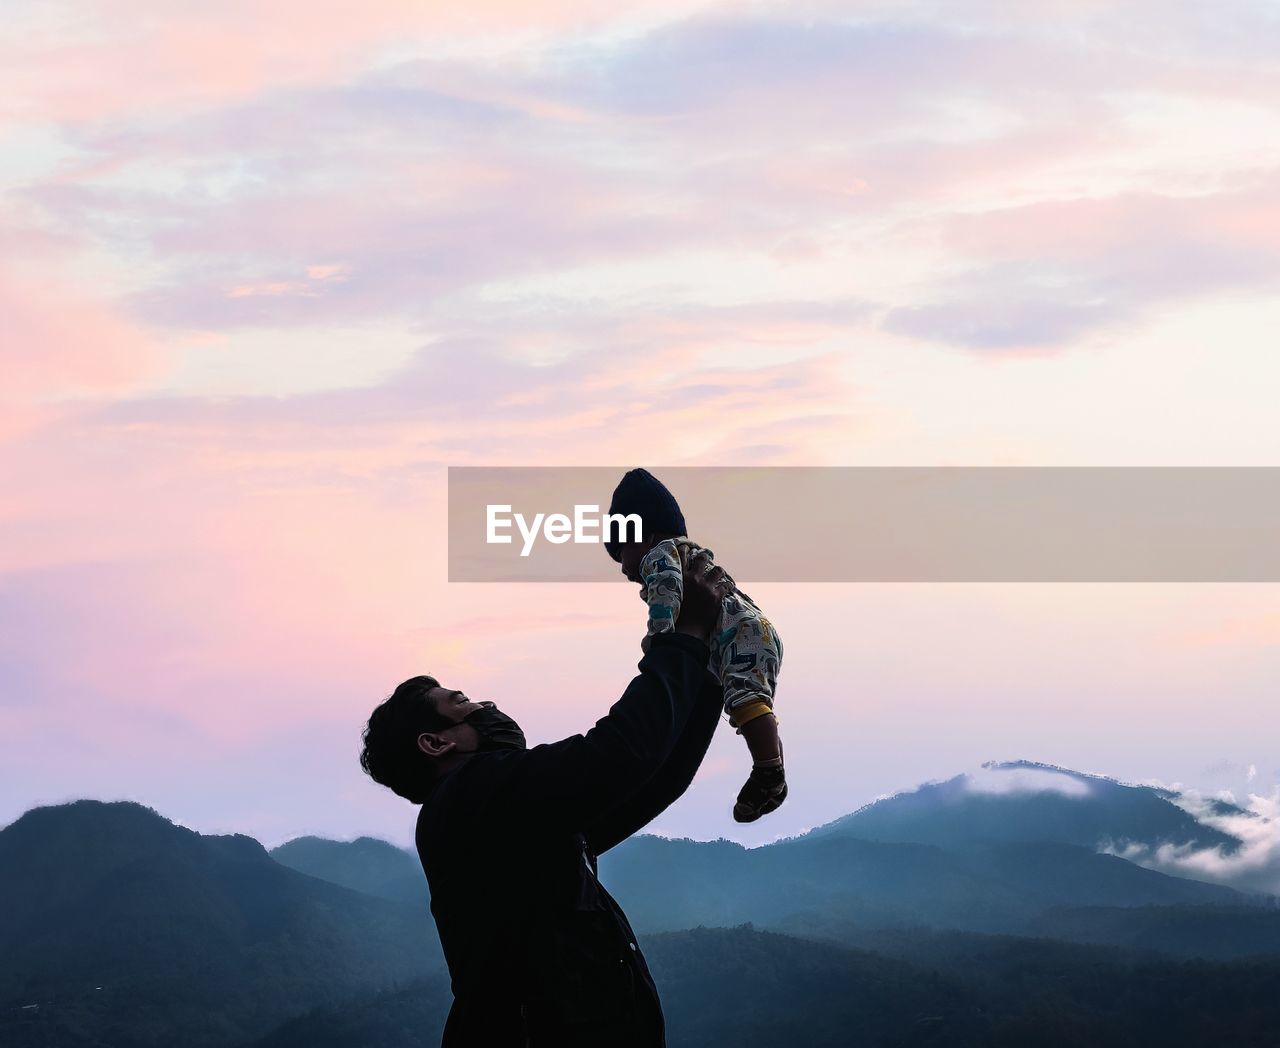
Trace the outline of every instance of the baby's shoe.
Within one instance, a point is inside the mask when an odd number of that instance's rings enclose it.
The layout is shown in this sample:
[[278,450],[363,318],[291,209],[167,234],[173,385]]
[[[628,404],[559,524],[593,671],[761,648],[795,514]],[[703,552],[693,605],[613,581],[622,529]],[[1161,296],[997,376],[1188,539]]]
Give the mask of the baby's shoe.
[[755,762],[750,776],[738,795],[733,811],[734,820],[741,823],[752,822],[779,807],[786,798],[788,789],[780,756],[775,761]]

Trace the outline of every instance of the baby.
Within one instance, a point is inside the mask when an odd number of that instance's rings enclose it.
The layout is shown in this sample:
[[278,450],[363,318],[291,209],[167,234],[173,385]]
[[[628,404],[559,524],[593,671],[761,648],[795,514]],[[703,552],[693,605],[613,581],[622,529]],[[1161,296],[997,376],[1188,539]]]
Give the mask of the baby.
[[[711,641],[710,667],[722,684],[729,721],[745,739],[753,760],[752,772],[739,793],[732,813],[736,822],[751,822],[781,806],[787,795],[782,750],[772,706],[783,645],[775,629],[755,603],[726,576],[733,590],[723,598],[719,621]],[[639,584],[649,610],[648,629],[641,647],[647,652],[651,635],[673,630],[683,595],[683,569],[692,555],[702,549],[710,559],[712,551],[689,540],[680,508],[668,489],[643,468],[628,471],[614,491],[609,514],[639,514],[644,524],[640,541],[606,542],[606,549],[628,579]]]

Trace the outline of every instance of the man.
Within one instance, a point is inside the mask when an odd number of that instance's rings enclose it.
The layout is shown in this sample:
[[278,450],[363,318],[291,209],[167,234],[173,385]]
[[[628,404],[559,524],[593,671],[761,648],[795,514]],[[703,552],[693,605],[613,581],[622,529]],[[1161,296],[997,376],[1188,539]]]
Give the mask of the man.
[[685,598],[674,632],[655,637],[625,693],[588,733],[529,749],[517,724],[490,703],[477,703],[425,676],[406,681],[370,716],[360,763],[374,779],[421,806],[415,839],[455,994],[441,1048],[663,1048],[666,1030],[657,991],[626,916],[597,878],[596,857],[645,826],[684,792],[706,753],[724,702],[720,686],[708,668],[710,635],[729,584],[722,570],[695,556],[685,570]]

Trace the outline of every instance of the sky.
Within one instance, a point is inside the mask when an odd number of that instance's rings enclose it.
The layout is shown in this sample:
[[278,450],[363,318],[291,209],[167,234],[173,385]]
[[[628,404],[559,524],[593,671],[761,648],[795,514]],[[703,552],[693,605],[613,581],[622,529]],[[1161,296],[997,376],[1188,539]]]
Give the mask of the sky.
[[[271,846],[305,833],[411,842],[416,808],[366,779],[355,760],[367,713],[405,678],[425,672],[515,715],[534,744],[588,729],[634,675],[645,614],[631,585],[448,584],[445,518],[448,466],[877,465],[1280,465],[1280,354],[1280,4],[1047,1],[1030,10],[986,0],[819,3],[394,2],[173,4],[147,0],[9,3],[0,56],[0,825],[34,806],[85,797],[137,800],[202,833],[244,832]],[[787,642],[776,704],[792,792],[782,809],[746,828],[729,815],[749,763],[743,741],[723,726],[691,790],[650,827],[666,834],[758,844],[804,831],[876,799],[994,761],[1027,760],[1218,797],[1267,814],[1272,854],[1280,802],[1280,592],[1271,584],[773,584],[750,587]]]

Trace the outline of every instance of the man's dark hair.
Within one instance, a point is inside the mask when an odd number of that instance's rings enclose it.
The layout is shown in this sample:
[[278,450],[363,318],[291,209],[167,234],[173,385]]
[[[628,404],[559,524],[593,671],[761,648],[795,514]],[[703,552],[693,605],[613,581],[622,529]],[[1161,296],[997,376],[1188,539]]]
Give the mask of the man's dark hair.
[[440,686],[435,678],[420,674],[401,683],[389,697],[374,709],[362,734],[361,768],[375,781],[415,804],[424,804],[432,784],[423,753],[417,748],[417,739],[423,732],[440,732],[455,723],[438,712],[428,695],[430,690]]

